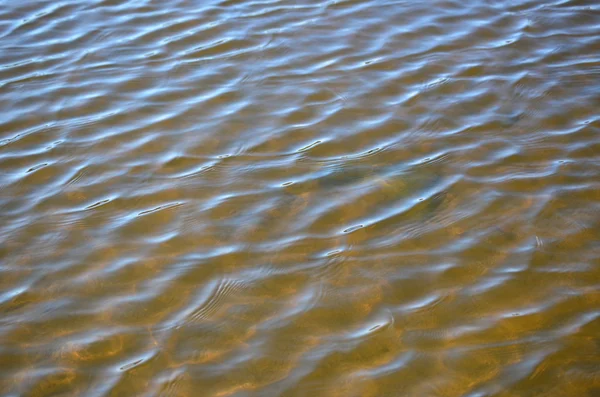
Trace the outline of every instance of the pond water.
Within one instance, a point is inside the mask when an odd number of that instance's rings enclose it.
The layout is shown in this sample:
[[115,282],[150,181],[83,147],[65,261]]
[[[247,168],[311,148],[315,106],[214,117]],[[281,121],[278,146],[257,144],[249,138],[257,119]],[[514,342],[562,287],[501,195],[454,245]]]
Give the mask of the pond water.
[[433,1],[331,0],[96,0],[0,0],[0,396],[285,396],[452,396],[600,396],[600,4],[595,0]]

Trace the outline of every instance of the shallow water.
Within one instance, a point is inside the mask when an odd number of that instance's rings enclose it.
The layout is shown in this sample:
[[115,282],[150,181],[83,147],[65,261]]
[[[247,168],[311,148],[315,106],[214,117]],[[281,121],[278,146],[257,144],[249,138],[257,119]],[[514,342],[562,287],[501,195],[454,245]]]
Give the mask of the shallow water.
[[580,0],[458,1],[298,0],[195,1],[191,0],[3,1],[0,9],[0,396],[19,396],[599,396],[600,385],[600,2]]

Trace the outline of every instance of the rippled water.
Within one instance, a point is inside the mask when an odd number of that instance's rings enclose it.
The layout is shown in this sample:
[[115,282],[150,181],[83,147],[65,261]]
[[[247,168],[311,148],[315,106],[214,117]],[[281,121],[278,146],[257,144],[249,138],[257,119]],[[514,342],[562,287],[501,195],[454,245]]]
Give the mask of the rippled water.
[[0,9],[0,396],[600,396],[600,4],[596,0],[434,1],[333,0],[129,1],[113,0],[85,1],[3,0]]

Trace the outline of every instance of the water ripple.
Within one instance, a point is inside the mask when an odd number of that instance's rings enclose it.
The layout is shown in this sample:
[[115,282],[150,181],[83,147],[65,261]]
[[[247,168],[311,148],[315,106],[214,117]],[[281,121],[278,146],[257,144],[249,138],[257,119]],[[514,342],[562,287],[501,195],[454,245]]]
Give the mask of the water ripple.
[[202,394],[208,396],[458,396],[597,395],[600,389],[598,273],[600,214],[600,6],[588,0],[454,1],[292,0],[129,1],[113,0],[32,2],[0,1],[0,105],[0,314],[0,394],[8,396],[185,396]]

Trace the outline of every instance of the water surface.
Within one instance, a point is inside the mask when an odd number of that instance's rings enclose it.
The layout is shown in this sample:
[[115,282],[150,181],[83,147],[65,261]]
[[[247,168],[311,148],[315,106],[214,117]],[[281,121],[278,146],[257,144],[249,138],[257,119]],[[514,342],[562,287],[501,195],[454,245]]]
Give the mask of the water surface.
[[600,3],[591,0],[435,1],[326,0],[0,1],[0,396],[39,396],[357,396],[599,396],[600,387]]

